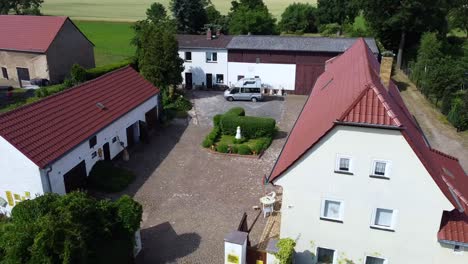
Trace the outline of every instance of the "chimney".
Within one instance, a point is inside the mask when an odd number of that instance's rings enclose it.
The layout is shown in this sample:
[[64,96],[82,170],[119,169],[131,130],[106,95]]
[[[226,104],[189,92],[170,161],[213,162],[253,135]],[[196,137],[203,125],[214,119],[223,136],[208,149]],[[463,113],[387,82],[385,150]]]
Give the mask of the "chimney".
[[218,38],[221,34],[221,29],[218,28],[216,31],[216,35]]
[[382,53],[382,56],[380,68],[380,78],[386,89],[388,87],[391,79],[393,62],[394,58],[394,54],[390,51],[386,51]]
[[208,28],[206,34],[206,38],[207,40],[211,40],[212,38],[212,33],[210,28]]

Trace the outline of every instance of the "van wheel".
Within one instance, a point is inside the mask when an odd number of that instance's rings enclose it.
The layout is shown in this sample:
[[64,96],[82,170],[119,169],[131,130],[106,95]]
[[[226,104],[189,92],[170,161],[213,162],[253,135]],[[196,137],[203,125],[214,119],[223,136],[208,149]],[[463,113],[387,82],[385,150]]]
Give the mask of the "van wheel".
[[228,97],[227,100],[231,102],[234,100],[233,97]]
[[254,97],[252,98],[251,99],[252,102],[256,102],[259,100],[255,97]]

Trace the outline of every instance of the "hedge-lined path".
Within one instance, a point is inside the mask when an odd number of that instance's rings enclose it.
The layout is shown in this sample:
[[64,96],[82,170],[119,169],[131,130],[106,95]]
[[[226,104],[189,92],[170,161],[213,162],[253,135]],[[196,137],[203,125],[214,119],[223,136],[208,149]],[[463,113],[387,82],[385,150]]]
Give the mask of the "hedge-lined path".
[[[138,177],[125,193],[133,195],[144,207],[142,230],[143,250],[137,258],[137,263],[222,263],[224,250],[223,238],[229,232],[236,229],[244,212],[248,212],[248,224],[252,225],[253,221],[259,212],[252,209],[253,205],[259,205],[259,199],[265,191],[262,184],[262,177],[270,171],[286,137],[276,140],[261,159],[253,159],[226,157],[210,153],[201,147],[200,143],[212,127],[201,122],[197,123],[191,120],[187,122],[178,122],[166,128],[161,128],[151,139],[150,143],[138,145],[131,151],[131,161],[125,165],[135,172]],[[298,105],[305,102],[305,97],[296,97],[292,96],[283,101],[283,107],[279,114],[281,130],[291,128],[301,109]],[[251,231],[252,244],[257,244],[266,222],[261,215]],[[196,108],[204,101],[195,96],[193,100]],[[197,119],[207,118],[197,111]]]

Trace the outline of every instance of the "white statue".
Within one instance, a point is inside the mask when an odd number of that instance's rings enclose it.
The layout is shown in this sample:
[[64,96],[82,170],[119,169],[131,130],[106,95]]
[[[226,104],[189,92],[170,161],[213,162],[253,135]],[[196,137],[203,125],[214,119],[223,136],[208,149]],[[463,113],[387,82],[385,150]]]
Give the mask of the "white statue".
[[235,139],[240,140],[242,138],[241,133],[241,129],[239,125],[237,128]]

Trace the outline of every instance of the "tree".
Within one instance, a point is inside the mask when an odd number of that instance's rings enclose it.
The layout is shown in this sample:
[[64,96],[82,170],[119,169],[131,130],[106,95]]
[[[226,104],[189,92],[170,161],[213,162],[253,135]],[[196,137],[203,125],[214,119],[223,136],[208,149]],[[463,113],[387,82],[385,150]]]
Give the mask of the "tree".
[[155,2],[146,11],[147,19],[154,23],[157,23],[163,20],[166,20],[167,18],[167,13],[165,8],[161,3]]
[[281,20],[278,24],[280,31],[288,33],[300,33],[298,34],[307,33],[313,33],[317,32],[317,23],[315,14],[317,10],[312,5],[305,3],[293,3],[288,6],[285,10],[281,16]]
[[435,64],[435,60],[443,56],[442,51],[442,42],[440,41],[435,33],[428,32],[428,33],[423,34],[418,51],[416,63],[414,64],[412,76],[411,76],[426,97],[430,94],[427,88],[426,90],[427,80],[428,68]]
[[449,23],[452,29],[453,28],[458,28],[462,30],[468,35],[468,2],[465,0],[454,0],[454,2],[453,6],[449,12]]
[[12,11],[17,15],[40,15],[40,8],[44,0],[3,0],[1,1],[0,2],[0,14],[9,14],[11,10]]
[[137,50],[138,63],[140,71],[145,78],[153,84],[163,89],[171,85],[176,85],[182,83],[183,60],[179,57],[178,50],[178,43],[175,37],[175,27],[169,22],[155,24],[151,23],[144,23],[140,24],[139,40],[140,46]]
[[0,263],[7,263],[131,263],[133,256],[134,234],[139,228],[142,215],[142,206],[126,195],[114,202],[107,200],[96,200],[83,193],[77,192],[61,196],[57,194],[46,194],[35,199],[22,202],[13,208],[10,221],[0,225]]
[[448,10],[446,0],[361,0],[361,7],[364,11],[364,15],[370,26],[387,49],[392,50],[398,50],[397,61],[397,69],[401,68],[404,49],[418,43],[423,32],[434,31],[444,36],[447,31],[447,24],[446,17]]
[[464,72],[460,65],[459,61],[449,56],[444,56],[446,57],[436,58],[431,66],[430,65],[427,71],[425,81],[427,91],[435,100],[436,107],[441,99],[445,99],[442,107],[442,111],[445,115],[450,109],[450,105],[451,105],[454,93],[461,87]]
[[178,32],[182,33],[191,34],[196,34],[201,32],[204,26],[207,22],[207,14],[205,9],[206,1],[198,0],[171,0],[170,7],[177,24],[177,28]]
[[317,12],[316,12],[319,24],[323,25],[328,24],[337,23],[340,27],[339,35],[341,35],[343,30],[343,26],[347,23],[353,22],[355,17],[359,14],[359,9],[353,0],[318,0],[317,5]]
[[234,1],[230,2],[232,3],[231,10],[228,16],[229,18],[229,34],[261,34],[268,35],[276,33],[276,20],[268,10],[268,9],[262,0],[240,0],[240,2]]

